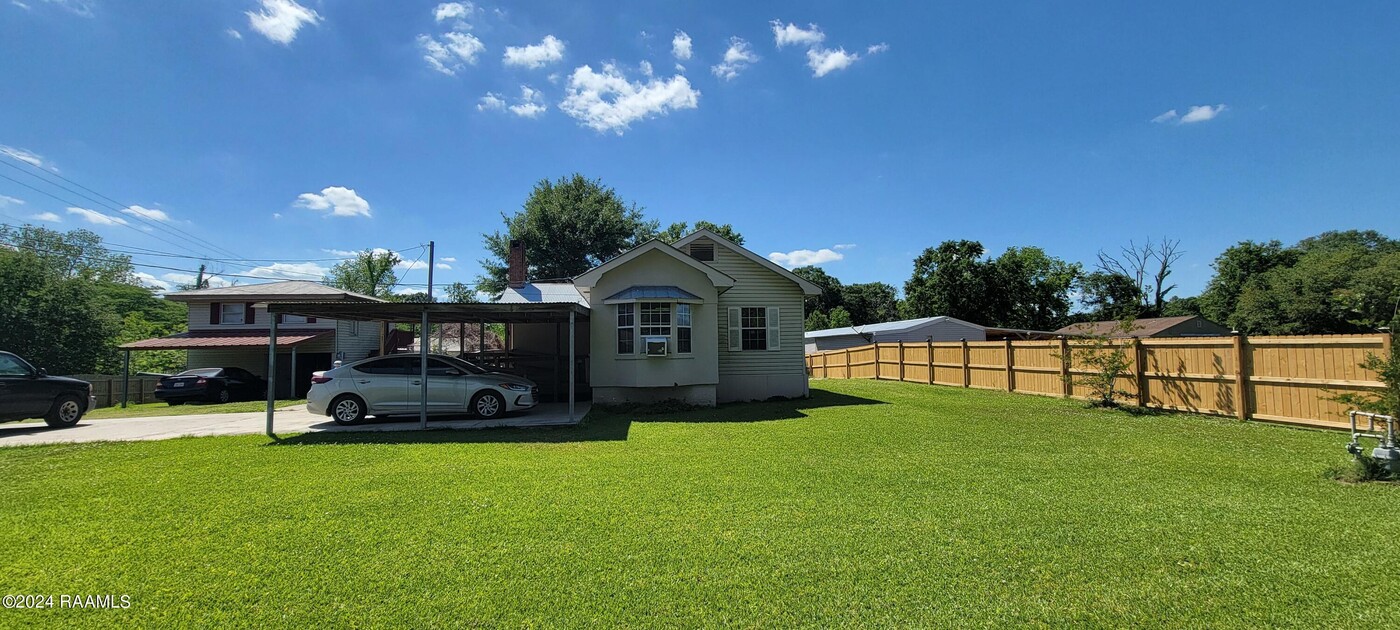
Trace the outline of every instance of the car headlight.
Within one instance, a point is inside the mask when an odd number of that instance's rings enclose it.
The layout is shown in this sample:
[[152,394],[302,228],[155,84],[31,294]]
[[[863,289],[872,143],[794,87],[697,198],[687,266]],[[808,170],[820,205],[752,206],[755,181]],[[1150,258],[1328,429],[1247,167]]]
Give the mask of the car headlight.
[[509,390],[513,391],[526,392],[531,391],[529,387],[523,385],[512,383],[500,383],[498,387]]

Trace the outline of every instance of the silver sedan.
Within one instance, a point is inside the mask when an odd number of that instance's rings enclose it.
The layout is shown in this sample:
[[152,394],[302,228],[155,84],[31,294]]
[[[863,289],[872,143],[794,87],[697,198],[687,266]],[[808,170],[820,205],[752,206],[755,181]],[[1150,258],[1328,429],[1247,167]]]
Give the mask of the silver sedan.
[[[312,385],[307,397],[309,412],[330,416],[338,425],[359,423],[367,416],[418,415],[420,408],[422,385],[421,360],[419,356],[404,354],[370,358],[313,374]],[[509,412],[531,408],[537,404],[538,389],[535,383],[522,377],[490,371],[469,361],[443,355],[428,355],[428,414],[435,415],[470,413],[485,419],[495,418]]]

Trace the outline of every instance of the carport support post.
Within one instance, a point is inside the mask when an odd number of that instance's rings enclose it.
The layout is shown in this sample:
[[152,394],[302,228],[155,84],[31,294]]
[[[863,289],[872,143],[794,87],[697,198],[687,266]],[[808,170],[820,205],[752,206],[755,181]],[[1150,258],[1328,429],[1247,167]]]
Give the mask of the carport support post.
[[428,311],[425,305],[421,313],[420,344],[420,429],[427,429],[428,387],[428,366],[429,318]]
[[569,347],[568,351],[569,363],[568,376],[569,380],[568,387],[568,399],[569,420],[572,424],[575,418],[575,313],[571,306],[569,314]]
[[289,380],[290,384],[290,397],[294,399],[298,398],[295,384],[298,377],[296,368],[297,350],[297,346],[292,346],[290,352]]
[[[129,384],[130,374],[130,356],[131,350],[124,350],[121,408],[126,408],[128,403]],[[110,385],[109,390],[110,393]]]
[[274,427],[274,412],[276,392],[276,352],[277,316],[271,316],[269,324],[268,369],[267,403],[266,410],[266,426],[265,431],[268,436],[275,438]]

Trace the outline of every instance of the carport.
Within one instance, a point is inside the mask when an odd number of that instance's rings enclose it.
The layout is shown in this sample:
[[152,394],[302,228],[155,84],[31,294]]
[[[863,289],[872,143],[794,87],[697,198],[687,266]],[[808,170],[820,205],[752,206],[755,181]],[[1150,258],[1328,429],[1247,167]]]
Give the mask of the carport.
[[[352,321],[379,322],[389,324],[416,324],[420,326],[419,348],[420,362],[420,429],[427,429],[428,407],[428,361],[432,324],[482,325],[486,323],[515,324],[568,324],[568,370],[567,397],[569,422],[575,422],[576,376],[576,324],[589,320],[589,308],[575,303],[401,303],[379,302],[273,302],[266,305],[269,313]],[[274,394],[269,393],[266,411],[266,434],[274,438]],[[267,341],[270,357],[274,357],[277,344],[277,317],[272,317]],[[270,358],[268,368],[269,382],[275,378],[277,368],[275,358]]]

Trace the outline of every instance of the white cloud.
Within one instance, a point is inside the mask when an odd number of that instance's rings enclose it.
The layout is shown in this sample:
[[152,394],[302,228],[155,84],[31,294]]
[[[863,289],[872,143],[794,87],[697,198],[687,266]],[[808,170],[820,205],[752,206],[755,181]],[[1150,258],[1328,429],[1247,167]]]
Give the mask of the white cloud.
[[856,248],[856,244],[848,243],[844,243],[842,244],[837,244],[832,247],[832,249],[837,250],[844,250]]
[[667,113],[673,110],[697,108],[700,92],[692,88],[685,76],[676,75],[668,79],[653,78],[645,82],[631,82],[612,64],[605,64],[600,74],[587,65],[579,67],[570,75],[564,100],[559,105],[560,109],[586,126],[601,132],[612,131],[620,135],[627,130],[632,122]]
[[257,267],[247,272],[248,275],[264,278],[299,280],[320,280],[330,269],[314,262],[303,262],[301,263],[273,263],[269,265]]
[[37,214],[31,215],[30,219],[39,221],[57,223],[62,222],[62,218],[54,212],[43,212]]
[[442,263],[436,263],[435,268],[441,270],[451,270],[452,266],[448,264]]
[[241,32],[234,28],[229,28],[225,30],[226,34],[231,37],[238,40],[242,40],[243,37]]
[[507,47],[503,57],[504,64],[508,66],[519,66],[533,69],[562,60],[565,52],[565,43],[552,35],[547,35],[539,44],[516,47]]
[[1224,103],[1216,105],[1200,105],[1189,107],[1185,114],[1179,114],[1177,109],[1169,110],[1151,119],[1151,123],[1164,124],[1168,123],[1187,124],[1209,121],[1215,118],[1228,108]]
[[18,0],[11,0],[12,5],[27,11],[31,10],[31,7],[27,4]]
[[768,255],[769,260],[788,269],[810,265],[817,265],[842,260],[845,255],[831,248],[823,248],[818,250],[800,249],[789,252],[773,252]]
[[650,77],[654,76],[654,66],[648,61],[644,60],[639,63],[639,69],[644,76]]
[[440,260],[444,262],[450,263],[454,263],[457,262],[457,258],[453,257],[442,257]]
[[174,287],[171,283],[165,280],[156,277],[148,273],[142,272],[137,272],[133,274],[137,280],[144,286],[155,289],[159,292],[169,291]]
[[812,69],[814,77],[821,77],[831,72],[849,67],[861,58],[857,53],[848,53],[841,47],[835,49],[815,48],[808,50],[807,54],[808,62],[808,67]]
[[[59,7],[81,17],[94,17],[93,7],[95,3],[91,0],[44,0],[45,2]],[[30,7],[22,3],[16,2],[16,5],[27,9]]]
[[26,202],[21,199],[5,195],[0,195],[0,207],[3,207],[11,205],[24,205]]
[[[176,288],[181,285],[188,286],[192,286],[196,280],[196,276],[192,274],[177,273],[176,272],[161,274],[160,280],[168,284],[171,289]],[[205,276],[204,280],[210,288],[215,288],[232,286],[232,282],[211,273]]]
[[395,268],[401,271],[406,271],[426,269],[428,266],[428,262],[421,260],[410,261],[404,260],[396,264]]
[[276,213],[276,212],[272,214],[272,218],[275,220],[283,218],[281,213]]
[[867,54],[870,55],[877,54],[885,52],[889,50],[889,45],[886,43],[879,43],[867,47]]
[[30,151],[20,148],[3,145],[0,145],[0,154],[4,155],[39,168],[45,168],[56,172],[57,169],[45,163],[42,157]]
[[77,207],[68,207],[67,213],[80,216],[84,220],[89,223],[96,225],[128,225],[127,221],[119,217],[112,216],[88,209]]
[[299,4],[294,0],[260,0],[262,11],[246,11],[250,28],[277,43],[288,45],[295,39],[299,30],[304,26],[317,24],[323,19],[318,13]]
[[470,27],[464,21],[476,11],[476,7],[470,2],[448,2],[437,5],[433,12],[435,21],[439,23],[450,20],[456,21],[458,25],[463,28]]
[[509,110],[517,116],[529,118],[536,118],[545,112],[548,108],[544,103],[542,94],[526,85],[521,85],[521,96],[515,105],[510,105]]
[[478,111],[502,111],[506,106],[506,101],[498,94],[489,91],[485,96],[481,97],[476,107]]
[[162,210],[145,208],[138,205],[133,205],[121,210],[122,213],[151,220],[163,222],[168,222],[171,220],[168,214]]
[[692,39],[686,32],[677,30],[672,41],[672,53],[675,58],[682,61],[688,60],[692,57],[693,53]]
[[347,258],[352,258],[357,256],[360,252],[356,251],[335,249],[329,249],[323,248],[321,251],[332,255]]
[[731,36],[729,45],[720,64],[714,65],[711,69],[715,76],[729,81],[734,78],[749,65],[758,61],[759,57],[754,53],[750,44],[741,38]]
[[1208,121],[1216,117],[1221,113],[1226,110],[1226,104],[1220,104],[1215,106],[1207,105],[1192,106],[1188,110],[1180,119],[1180,123],[1185,124]]
[[352,189],[336,186],[332,186],[323,189],[320,194],[314,193],[304,193],[299,195],[294,205],[314,210],[331,210],[327,216],[342,216],[349,217],[358,216],[371,217],[371,211],[370,204]]
[[789,45],[814,46],[824,41],[825,35],[816,24],[809,24],[809,29],[803,29],[792,23],[785,24],[779,20],[774,20],[770,22],[775,40],[775,45],[779,48]]
[[433,69],[448,75],[454,75],[467,64],[475,65],[479,54],[485,50],[484,44],[477,38],[469,33],[450,32],[443,35],[440,39],[424,34],[418,36],[417,41],[424,54],[424,58]]

